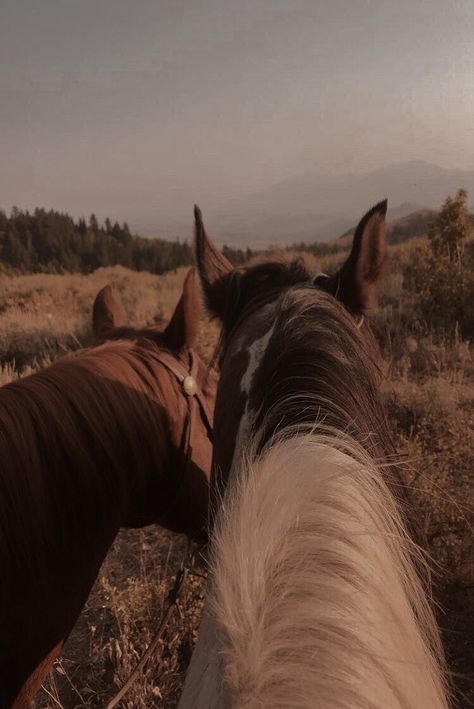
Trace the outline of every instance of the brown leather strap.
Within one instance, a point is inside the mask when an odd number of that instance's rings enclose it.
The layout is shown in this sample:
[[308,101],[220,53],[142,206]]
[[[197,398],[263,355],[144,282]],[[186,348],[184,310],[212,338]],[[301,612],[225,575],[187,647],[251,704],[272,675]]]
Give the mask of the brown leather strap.
[[[182,490],[191,460],[192,450],[192,443],[195,426],[197,403],[201,412],[201,418],[207,430],[208,437],[212,442],[213,430],[213,419],[208,409],[205,397],[197,382],[196,377],[198,370],[198,362],[192,351],[188,349],[187,354],[189,365],[188,369],[170,353],[164,351],[158,352],[158,361],[176,378],[187,401],[188,413],[183,439],[185,458],[180,479],[176,488],[176,494],[173,501],[161,515],[161,520],[166,520],[179,503]],[[188,377],[193,377],[195,384],[195,390],[191,394],[186,391],[184,383]]]
[[[195,396],[201,409],[202,419],[208,431],[208,435],[212,438],[213,424],[213,418],[208,408],[205,397],[197,382],[198,362],[192,351],[188,349],[187,354],[190,368],[186,369],[184,365],[172,355],[168,352],[162,351],[158,353],[158,361],[170,371],[177,380],[185,397],[188,399],[188,404]],[[186,392],[183,387],[184,380],[191,375],[196,383],[196,389],[195,393],[191,395]]]

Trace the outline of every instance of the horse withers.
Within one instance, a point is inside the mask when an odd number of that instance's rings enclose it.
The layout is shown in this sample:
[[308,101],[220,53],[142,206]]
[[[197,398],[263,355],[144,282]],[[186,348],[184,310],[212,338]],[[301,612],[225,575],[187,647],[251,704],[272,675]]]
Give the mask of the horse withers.
[[82,609],[103,560],[119,528],[158,523],[170,529],[200,538],[206,534],[208,507],[208,483],[212,451],[211,427],[216,381],[194,348],[200,308],[192,270],[186,278],[180,300],[164,332],[153,327],[136,330],[126,327],[124,318],[108,287],[98,295],[94,307],[94,331],[101,344],[64,357],[43,370],[0,388],[0,706],[18,709],[29,706]]
[[449,704],[440,634],[429,601],[425,558],[409,533],[408,506],[380,396],[379,353],[368,322],[385,259],[384,223],[387,205],[383,201],[368,212],[357,227],[349,257],[335,275],[312,277],[300,263],[265,263],[236,271],[206,236],[200,212],[196,210],[196,245],[198,266],[209,309],[222,323],[220,350],[221,375],[216,398],[212,484],[215,525],[212,534],[209,593],[199,636],[179,708],[299,709],[357,707],[392,709],[446,708]]

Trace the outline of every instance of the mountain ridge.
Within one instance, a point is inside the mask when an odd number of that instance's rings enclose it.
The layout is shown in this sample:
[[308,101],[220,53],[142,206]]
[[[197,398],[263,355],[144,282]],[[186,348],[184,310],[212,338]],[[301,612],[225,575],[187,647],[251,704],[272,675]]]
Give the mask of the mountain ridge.
[[213,228],[213,234],[219,243],[234,246],[264,247],[272,245],[279,246],[300,241],[311,243],[331,239],[351,228],[372,205],[385,198],[389,201],[388,219],[402,218],[415,211],[422,209],[438,210],[449,194],[454,195],[460,187],[464,187],[472,197],[469,203],[470,209],[474,208],[474,171],[446,168],[423,161],[414,161],[399,163],[364,173],[347,173],[339,175],[303,174],[279,182],[272,186],[232,203],[232,208],[210,215],[208,219]]

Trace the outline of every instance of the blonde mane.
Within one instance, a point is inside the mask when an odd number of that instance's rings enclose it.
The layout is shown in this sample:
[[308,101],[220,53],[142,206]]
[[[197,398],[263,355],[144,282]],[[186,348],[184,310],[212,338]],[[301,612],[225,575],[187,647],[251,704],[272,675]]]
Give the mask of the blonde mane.
[[215,530],[211,568],[210,615],[220,637],[219,684],[225,686],[225,705],[243,709],[308,709],[320,708],[413,709],[448,707],[443,654],[437,625],[416,567],[424,563],[422,553],[407,534],[398,507],[377,466],[360,445],[341,435],[314,432],[281,439],[268,445],[261,456],[241,461],[234,471]]

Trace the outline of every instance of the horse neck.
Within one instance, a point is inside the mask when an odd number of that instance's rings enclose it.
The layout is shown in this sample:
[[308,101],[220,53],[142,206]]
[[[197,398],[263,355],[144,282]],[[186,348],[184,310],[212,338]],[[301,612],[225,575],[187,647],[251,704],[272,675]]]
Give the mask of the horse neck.
[[[254,434],[251,446],[248,434],[234,455],[227,488],[214,533],[211,584],[203,634],[193,657],[180,709],[201,706],[193,697],[204,697],[210,709],[232,706],[255,707],[380,707],[412,709],[422,706],[447,707],[443,656],[437,625],[416,568],[423,567],[423,556],[408,534],[399,504],[401,483],[397,469],[387,465],[384,457],[393,451],[378,392],[377,367],[362,333],[357,332],[349,315],[338,309],[328,314],[327,302],[319,312],[306,312],[306,317],[290,306],[281,318],[277,316],[264,354],[252,378],[252,388],[247,403],[247,429]],[[210,697],[206,687],[215,688]]]
[[2,528],[5,538],[1,550],[16,550],[10,557],[11,563],[41,566],[42,557],[76,539],[86,548],[88,543],[95,545],[102,535],[110,542],[118,528],[131,518],[134,523],[150,522],[159,517],[158,504],[166,504],[166,495],[174,485],[166,481],[166,464],[174,459],[168,447],[168,416],[162,401],[176,397],[176,392],[168,374],[154,362],[149,352],[123,342],[109,344],[58,362],[50,368],[0,389],[0,399],[2,480],[9,494],[0,497]]
[[[382,377],[381,359],[377,344],[368,326],[358,329],[352,316],[329,295],[303,287],[284,295],[276,309],[268,343],[252,381],[252,389],[247,407],[251,412],[247,425],[251,427],[258,437],[257,454],[271,441],[276,432],[291,430],[307,431],[316,425],[350,436],[376,460],[384,463],[382,474],[395,497],[403,509],[406,523],[410,516],[408,497],[400,467],[389,462],[394,460],[395,449],[389,429],[380,392]],[[410,522],[410,532],[419,539],[419,533]],[[239,451],[235,451],[234,465],[239,463]]]
[[[252,709],[263,706],[309,709],[315,706],[415,709],[422,706],[447,707],[441,646],[436,623],[414,565],[420,553],[407,534],[395,502],[372,460],[361,447],[347,437],[310,433],[277,441],[250,464],[243,462],[229,486],[215,530],[211,568],[212,580],[203,636],[196,649],[180,708],[196,707],[193,697],[205,697],[209,708],[235,706]],[[205,695],[205,686],[215,690],[211,699]],[[213,660],[202,661],[215,646]]]
[[[259,370],[256,385],[263,394],[258,406],[259,413],[254,426],[261,429],[262,445],[269,441],[276,430],[322,421],[328,426],[350,435],[357,440],[375,457],[385,457],[393,448],[385,417],[379,389],[381,376],[379,351],[369,329],[362,333],[355,327],[353,319],[343,307],[327,296],[320,294],[322,305],[314,304],[308,314],[305,300],[283,306],[275,321],[274,329],[276,336],[270,340]],[[268,385],[269,371],[272,376]]]

